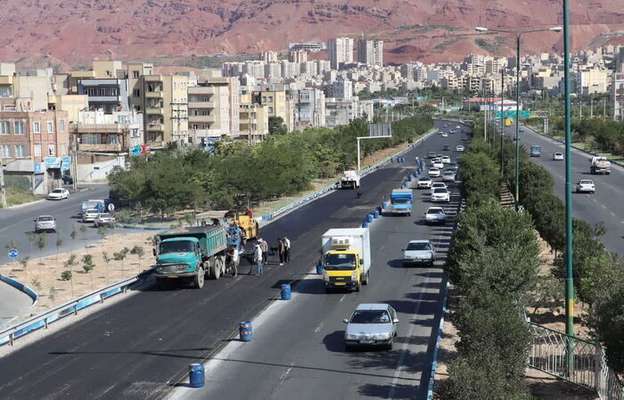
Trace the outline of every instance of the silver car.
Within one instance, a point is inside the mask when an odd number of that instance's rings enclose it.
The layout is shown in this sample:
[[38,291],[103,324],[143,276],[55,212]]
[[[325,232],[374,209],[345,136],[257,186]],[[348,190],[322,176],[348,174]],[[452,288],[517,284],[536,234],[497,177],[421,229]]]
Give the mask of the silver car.
[[399,322],[396,311],[392,306],[382,303],[370,303],[368,304],[359,304],[350,319],[343,320],[347,324],[344,337],[346,351],[358,346],[381,346],[391,351],[394,340],[398,333],[398,326]]
[[41,215],[34,219],[34,225],[35,223],[34,229],[35,233],[46,232],[56,232],[56,221],[54,217],[49,215]]
[[82,222],[94,222],[97,217],[98,217],[99,213],[97,209],[93,208],[91,209],[87,209],[83,212],[82,217]]
[[99,213],[97,217],[95,218],[94,222],[94,226],[97,227],[103,226],[114,227],[115,221],[115,217],[113,216],[109,213]]

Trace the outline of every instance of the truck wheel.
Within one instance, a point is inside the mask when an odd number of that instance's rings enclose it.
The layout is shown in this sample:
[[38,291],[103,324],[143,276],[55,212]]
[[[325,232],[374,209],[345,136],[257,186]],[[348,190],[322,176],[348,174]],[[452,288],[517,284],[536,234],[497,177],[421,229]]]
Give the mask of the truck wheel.
[[366,274],[364,281],[363,279],[363,284],[366,285],[370,284],[369,283],[370,277],[370,272],[369,270]]
[[361,281],[357,283],[355,287],[355,291],[358,292],[360,292],[361,285]]
[[195,288],[200,289],[204,286],[205,276],[205,271],[203,267],[204,266],[200,266],[194,279],[194,284]]

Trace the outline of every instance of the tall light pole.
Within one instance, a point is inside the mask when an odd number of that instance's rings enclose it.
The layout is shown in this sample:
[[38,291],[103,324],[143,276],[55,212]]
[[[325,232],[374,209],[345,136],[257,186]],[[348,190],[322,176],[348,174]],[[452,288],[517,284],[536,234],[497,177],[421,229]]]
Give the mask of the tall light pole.
[[557,26],[556,27],[536,29],[515,30],[499,29],[492,29],[484,27],[475,27],[476,31],[481,32],[504,33],[516,35],[516,110],[515,133],[515,139],[516,143],[515,150],[516,155],[515,164],[515,208],[517,212],[519,209],[519,140],[519,113],[520,91],[520,60],[521,36],[526,33],[541,32],[561,32],[563,27]]
[[[565,217],[566,225],[565,248],[566,280],[565,290],[566,298],[565,302],[566,322],[566,333],[570,339],[574,336],[574,296],[573,273],[573,235],[572,202],[572,164],[571,153],[572,137],[571,133],[570,96],[570,76],[569,72],[570,68],[569,27],[569,0],[563,0],[563,23],[564,63],[564,120],[565,142]],[[568,374],[571,374],[573,365],[573,344],[571,339],[567,340],[567,360]]]
[[501,104],[500,113],[501,113],[500,118],[500,143],[501,173],[502,177],[504,173],[504,153],[503,149],[504,139],[504,96],[504,68],[501,68],[501,101],[500,106]]

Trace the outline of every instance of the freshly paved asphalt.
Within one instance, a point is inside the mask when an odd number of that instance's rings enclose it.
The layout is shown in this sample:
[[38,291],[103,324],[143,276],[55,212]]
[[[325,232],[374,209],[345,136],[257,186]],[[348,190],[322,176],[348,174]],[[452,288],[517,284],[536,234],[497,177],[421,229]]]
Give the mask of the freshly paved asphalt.
[[[329,228],[358,226],[367,212],[379,204],[384,196],[399,184],[408,171],[405,164],[392,164],[371,174],[362,180],[362,196],[358,200],[352,191],[337,191],[293,212],[262,229],[262,236],[272,244],[280,236],[287,235],[293,243],[292,262],[286,267],[268,265],[262,278],[245,275],[246,270],[235,279],[226,277],[218,281],[208,281],[202,290],[183,288],[161,291],[146,285],[137,294],[78,320],[70,326],[0,359],[0,398],[5,399],[153,399],[162,398],[170,392],[172,384],[185,375],[189,363],[203,360],[226,342],[241,321],[251,319],[267,306],[276,295],[282,282],[302,279],[318,259],[320,235]],[[435,306],[435,300],[418,311],[411,311],[417,299],[403,296],[410,293],[418,293],[440,278],[433,269],[430,276],[420,276],[414,271],[384,267],[386,262],[398,256],[397,252],[405,238],[397,225],[391,234],[401,241],[387,248],[379,247],[375,251],[384,273],[375,274],[380,283],[371,285],[368,296],[379,296],[379,300],[398,301],[404,320],[402,336],[409,330],[414,315]],[[445,138],[435,135],[406,155],[408,161],[429,151],[439,151],[444,143],[459,144],[460,134]],[[406,281],[393,291],[381,283],[385,272],[396,281],[406,274]],[[423,350],[414,346],[424,346],[424,338],[419,338],[420,343],[410,343],[410,352]],[[398,355],[401,365],[410,364],[413,358]],[[386,368],[390,368],[393,357],[396,365],[397,353],[391,353]],[[329,302],[336,301],[334,296],[318,296],[317,302],[323,298]],[[275,350],[280,353],[288,348],[277,345]],[[421,355],[419,366],[424,367],[425,356]],[[292,320],[292,326],[296,329],[298,320]],[[421,229],[414,224],[415,234]],[[336,344],[335,336],[328,341]],[[410,288],[408,285],[427,285]],[[246,381],[244,375],[237,382]]]
[[[596,194],[573,194],[573,211],[574,217],[594,225],[600,223],[604,224],[607,232],[601,240],[608,249],[624,256],[624,191],[624,168],[613,165],[611,175],[590,175],[590,164],[591,156],[578,150],[573,150],[572,155],[574,185],[579,179],[592,179],[596,185]],[[533,143],[542,146],[542,157],[531,157],[532,161],[546,168],[554,178],[555,186],[555,194],[565,201],[565,161],[552,161],[552,154],[557,151],[564,152],[564,145],[538,134],[524,126],[520,134],[520,143],[528,150]],[[506,134],[514,136],[515,132],[514,127],[506,129]]]
[[[402,250],[408,241],[416,239],[431,239],[442,256],[445,256],[452,231],[452,220],[443,226],[430,226],[423,224],[422,219],[426,210],[430,205],[428,191],[415,191],[416,197],[414,211],[411,217],[383,217],[370,224],[372,255],[371,282],[358,293],[325,293],[323,282],[317,274],[311,274],[297,286],[292,301],[275,303],[254,321],[254,338],[250,343],[232,342],[206,364],[206,385],[202,390],[178,387],[167,400],[232,399],[352,399],[376,398],[393,399],[426,399],[433,347],[441,312],[442,285],[446,282],[442,268],[404,267],[401,262]],[[342,320],[349,317],[359,303],[390,303],[399,313],[399,332],[393,351],[370,349],[346,352],[343,345],[344,326]],[[443,205],[449,215],[455,215],[459,205],[459,190],[450,184],[453,194],[451,203]],[[320,242],[320,238],[310,235],[308,240]]]
[[[84,246],[87,242],[99,239],[98,231],[89,224],[85,224],[86,230],[80,232],[80,226],[84,225],[79,221],[78,216],[82,202],[89,199],[102,199],[108,197],[108,186],[104,185],[91,186],[84,191],[71,194],[69,200],[53,201],[45,200],[41,202],[17,208],[7,209],[0,209],[0,265],[10,262],[6,249],[13,240],[20,253],[18,260],[24,257],[37,257],[55,253],[56,249],[57,238],[61,239],[62,243],[58,250],[63,251]],[[58,233],[47,233],[47,247],[40,250],[37,245],[28,240],[28,234],[33,232],[34,226],[33,219],[40,215],[53,215],[57,220]],[[76,239],[71,239],[70,235],[75,226],[77,233]]]

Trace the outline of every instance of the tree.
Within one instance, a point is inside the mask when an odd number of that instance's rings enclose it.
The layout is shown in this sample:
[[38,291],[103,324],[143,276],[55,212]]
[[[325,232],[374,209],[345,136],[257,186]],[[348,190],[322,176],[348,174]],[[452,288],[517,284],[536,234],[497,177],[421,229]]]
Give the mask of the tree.
[[87,273],[94,269],[95,265],[93,261],[93,257],[89,254],[87,254],[82,257],[83,270]]
[[618,292],[598,307],[598,315],[597,330],[599,338],[605,344],[608,363],[617,373],[624,373],[624,284]]
[[287,128],[282,117],[276,116],[270,116],[269,119],[268,123],[269,127],[269,133],[272,134],[286,134],[287,132]]

